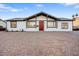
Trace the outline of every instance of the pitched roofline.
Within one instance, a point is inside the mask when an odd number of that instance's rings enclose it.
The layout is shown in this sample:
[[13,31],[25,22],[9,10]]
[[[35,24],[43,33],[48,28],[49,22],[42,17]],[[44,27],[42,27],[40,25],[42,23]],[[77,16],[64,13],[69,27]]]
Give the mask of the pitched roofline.
[[[19,20],[21,18],[11,18],[13,19],[9,19],[5,21],[24,21],[24,20],[22,17],[23,20]],[[14,20],[15,19],[16,19],[18,20]]]
[[74,21],[70,19],[65,20],[61,20],[61,19],[51,15],[44,12],[40,12],[38,13],[37,13],[24,19],[25,20],[27,20],[35,17],[41,15],[45,15],[58,21]]
[[[64,20],[63,19],[61,20],[61,19],[51,15],[44,12],[40,12],[38,13],[37,13],[33,15],[28,17],[21,20],[19,20],[21,18],[15,18],[7,20],[5,21],[24,21],[28,20],[37,16],[42,15],[49,17],[58,21],[72,21],[74,21],[70,19]],[[13,19],[17,19],[17,20],[13,20]]]
[[60,21],[74,21],[72,20],[57,20]]
[[[75,21],[73,19],[63,18],[59,18],[60,20],[59,21]],[[61,19],[62,19],[63,20],[61,20]]]
[[47,16],[54,19],[58,20],[58,18],[54,16],[48,14],[44,12],[41,12],[37,13],[24,19],[25,20],[27,20],[35,17],[41,15]]

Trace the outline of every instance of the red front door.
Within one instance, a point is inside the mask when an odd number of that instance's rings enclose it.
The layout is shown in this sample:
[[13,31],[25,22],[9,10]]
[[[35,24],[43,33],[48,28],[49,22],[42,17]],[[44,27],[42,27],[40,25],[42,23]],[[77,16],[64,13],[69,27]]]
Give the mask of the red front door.
[[44,21],[39,21],[39,29],[40,31],[44,31]]

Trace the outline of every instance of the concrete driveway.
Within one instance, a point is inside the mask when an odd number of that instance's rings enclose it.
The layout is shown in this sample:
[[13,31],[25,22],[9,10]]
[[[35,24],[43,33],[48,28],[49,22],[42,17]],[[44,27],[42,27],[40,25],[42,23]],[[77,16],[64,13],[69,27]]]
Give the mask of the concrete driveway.
[[0,55],[2,56],[6,55],[4,56],[9,56],[7,55],[12,56],[54,56],[52,55],[58,56],[62,55],[63,56],[67,56],[71,55],[76,56],[74,55],[78,56],[77,55],[79,56],[79,32],[0,32]]

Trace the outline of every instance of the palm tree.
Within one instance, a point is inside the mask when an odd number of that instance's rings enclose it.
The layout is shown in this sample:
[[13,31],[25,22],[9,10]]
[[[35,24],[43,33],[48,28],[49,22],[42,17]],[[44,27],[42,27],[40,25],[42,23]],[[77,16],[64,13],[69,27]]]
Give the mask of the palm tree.
[[78,16],[77,12],[75,16]]

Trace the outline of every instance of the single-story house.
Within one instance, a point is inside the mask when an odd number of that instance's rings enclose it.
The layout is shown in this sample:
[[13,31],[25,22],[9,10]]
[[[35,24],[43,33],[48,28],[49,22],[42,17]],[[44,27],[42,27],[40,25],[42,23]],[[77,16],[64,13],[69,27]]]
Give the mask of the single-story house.
[[62,18],[58,18],[56,17],[43,12],[42,12],[35,14],[26,18],[17,18],[6,20],[7,22],[7,30],[10,31],[72,31],[72,22],[73,20],[72,19]]
[[78,29],[79,31],[79,16],[77,16],[73,18],[74,22],[73,20],[73,28],[74,30]]

